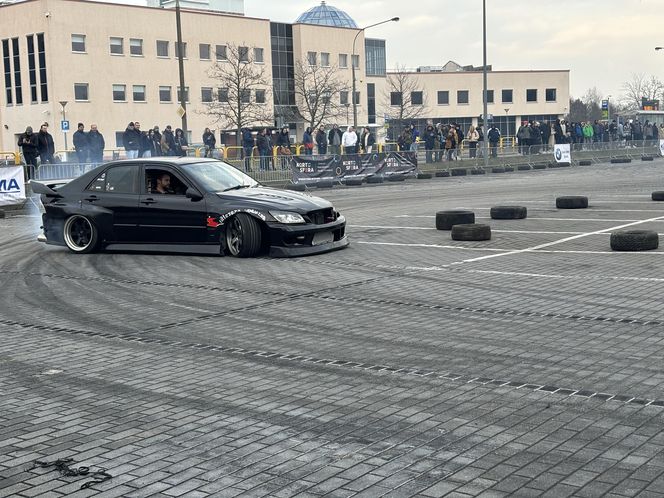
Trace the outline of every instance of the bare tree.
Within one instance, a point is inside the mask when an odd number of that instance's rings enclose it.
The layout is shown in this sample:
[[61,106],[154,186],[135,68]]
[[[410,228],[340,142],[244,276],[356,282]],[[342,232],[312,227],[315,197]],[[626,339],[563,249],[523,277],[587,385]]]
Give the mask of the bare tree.
[[[391,120],[396,120],[401,121],[417,118],[423,114],[427,105],[426,96],[423,91],[418,78],[411,72],[406,71],[405,66],[398,66],[396,70],[387,74],[387,83],[384,98],[390,104],[386,113]],[[413,97],[422,99],[413,101]]]
[[[215,118],[216,122],[227,128],[235,128],[237,132],[237,141],[239,146],[241,139],[241,129],[251,125],[268,125],[273,121],[271,107],[267,102],[270,85],[264,65],[254,64],[254,48],[229,44],[226,49],[226,60],[215,62],[208,71],[208,76],[216,81],[218,88],[217,99],[207,103],[205,113]],[[263,103],[256,103],[257,95],[262,97]]]
[[633,74],[631,80],[623,83],[622,88],[624,93],[620,99],[622,105],[630,110],[636,110],[641,108],[642,98],[645,98],[649,100],[664,99],[664,83],[653,75],[646,77],[643,73]]
[[315,129],[326,120],[337,118],[345,107],[341,102],[341,95],[345,92],[347,97],[349,90],[349,84],[340,78],[340,72],[336,66],[323,67],[316,64],[312,65],[307,61],[298,60],[295,64],[294,82],[297,111],[302,119],[307,122],[309,126]]

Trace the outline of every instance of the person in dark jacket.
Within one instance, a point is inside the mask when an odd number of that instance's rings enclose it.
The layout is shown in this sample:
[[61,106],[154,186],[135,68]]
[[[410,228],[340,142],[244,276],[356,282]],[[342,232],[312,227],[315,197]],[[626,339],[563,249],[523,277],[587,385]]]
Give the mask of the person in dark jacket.
[[48,133],[48,123],[43,123],[37,136],[38,151],[41,159],[41,164],[48,163],[54,163],[54,157],[55,149],[53,137]]
[[138,157],[151,157],[151,145],[149,141],[147,132],[140,130],[140,122],[135,122],[134,125],[135,129],[138,133],[139,137],[139,148]]
[[39,154],[37,146],[37,135],[33,133],[32,127],[28,126],[23,134],[20,135],[18,141],[18,146],[21,147],[23,155],[26,165],[28,165],[27,174],[28,179],[32,179],[34,170],[38,166],[37,162],[37,158]]
[[152,141],[151,148],[151,157],[157,157],[162,156],[162,150],[161,146],[162,134],[161,134],[158,126],[154,126],[152,132],[153,132],[151,136]]
[[90,161],[94,164],[101,164],[103,161],[103,153],[105,146],[105,142],[102,134],[99,132],[96,124],[91,124],[90,129],[87,136],[88,140],[88,144],[90,157]]
[[540,124],[541,133],[542,137],[542,142],[546,149],[549,144],[549,142],[551,135],[551,128],[548,122],[546,121],[545,121]]
[[251,171],[251,160],[253,152],[254,144],[254,138],[252,133],[250,129],[245,127],[241,131],[243,154],[244,161],[245,167],[245,171]]
[[77,127],[77,131],[73,135],[73,143],[77,156],[77,160],[79,164],[83,164],[87,162],[88,158],[88,138],[86,133],[84,130],[84,123],[78,123]]
[[175,132],[174,141],[175,146],[174,149],[174,156],[184,157],[187,155],[188,143],[184,134],[183,129],[177,128]]
[[216,146],[216,138],[213,132],[209,128],[205,128],[204,132],[202,136],[203,143],[205,147],[205,157],[213,157],[213,152]]
[[259,132],[256,139],[256,143],[260,158],[260,163],[259,167],[261,171],[265,171],[269,169],[269,164],[271,148],[271,143],[269,134],[268,130],[265,128]]
[[364,153],[369,154],[373,152],[373,147],[376,143],[375,136],[371,131],[369,127],[364,127],[363,132],[361,136],[360,142],[362,149]]
[[140,144],[140,132],[136,130],[134,122],[130,122],[127,127],[123,134],[123,145],[125,149],[127,159],[133,159],[137,158],[139,154]]
[[289,160],[288,158],[292,153],[290,149],[291,142],[290,141],[289,130],[289,126],[284,126],[281,131],[277,134],[276,141],[276,146],[278,147],[277,154],[282,157],[281,164],[281,169],[287,169]]
[[318,129],[315,136],[315,141],[317,145],[318,154],[322,155],[327,153],[327,137],[322,124]]
[[330,153],[336,155],[341,155],[341,146],[343,134],[336,123],[333,127],[328,134],[328,141]]
[[435,145],[437,135],[436,131],[432,125],[428,125],[425,130],[423,135],[425,150],[426,163],[433,163],[433,152]]
[[176,147],[175,140],[171,125],[168,125],[165,129],[161,138],[160,143],[162,154],[166,156],[172,156],[176,155],[175,150]]
[[313,135],[312,136],[313,131],[311,127],[307,127],[303,135],[303,141],[304,155],[313,155],[314,142]]
[[553,128],[555,144],[562,144],[567,143],[567,142],[562,126],[560,119],[556,119],[556,121]]
[[497,152],[499,140],[501,135],[499,129],[493,124],[489,130],[488,135],[490,150],[491,157],[497,157]]

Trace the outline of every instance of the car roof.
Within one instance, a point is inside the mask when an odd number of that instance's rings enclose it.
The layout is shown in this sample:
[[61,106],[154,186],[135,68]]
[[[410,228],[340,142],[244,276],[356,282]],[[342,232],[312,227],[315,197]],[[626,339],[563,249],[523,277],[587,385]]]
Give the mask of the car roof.
[[152,158],[147,158],[125,159],[113,161],[103,164],[105,166],[130,163],[139,166],[141,165],[158,164],[182,165],[206,162],[223,162],[216,159],[210,158],[182,157],[150,157]]

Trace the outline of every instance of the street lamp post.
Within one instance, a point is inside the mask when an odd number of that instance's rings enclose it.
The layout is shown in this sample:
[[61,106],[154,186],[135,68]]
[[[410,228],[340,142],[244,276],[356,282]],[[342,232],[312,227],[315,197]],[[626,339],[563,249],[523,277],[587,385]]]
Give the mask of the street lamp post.
[[182,129],[185,136],[187,136],[187,129],[188,131],[187,123],[186,102],[185,87],[184,64],[183,57],[184,59],[183,48],[182,35],[181,20],[179,0],[176,0],[176,29],[177,33],[178,59],[180,90],[180,103],[182,115],[181,114]]
[[[60,104],[62,108],[62,121],[66,121],[66,115],[65,108],[68,102],[69,101],[59,101]],[[68,147],[67,142],[67,133],[63,128],[64,144],[64,148],[66,152]]]
[[483,119],[485,139],[483,141],[483,148],[484,164],[485,172],[488,168],[488,149],[487,122],[488,122],[487,115],[488,106],[487,97],[488,90],[487,87],[487,53],[486,30],[486,0],[483,0]]
[[[355,55],[355,45],[358,35],[367,29],[383,24],[390,22],[398,22],[400,18],[398,17],[393,17],[393,18],[369,25],[359,30],[356,34],[353,41],[351,58],[352,78],[352,91],[353,119],[353,125],[356,130],[357,128],[357,110],[356,87],[356,80],[354,59]],[[358,67],[359,65],[359,57],[358,59]]]

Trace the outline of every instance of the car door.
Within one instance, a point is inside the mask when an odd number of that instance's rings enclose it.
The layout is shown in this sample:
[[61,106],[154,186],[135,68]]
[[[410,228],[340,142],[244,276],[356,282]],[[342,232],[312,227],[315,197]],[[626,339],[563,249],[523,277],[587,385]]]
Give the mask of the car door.
[[81,207],[94,213],[94,217],[105,239],[110,242],[134,242],[138,239],[139,189],[140,164],[125,163],[107,168],[90,184],[82,194],[81,201]]
[[[142,182],[142,190],[139,200],[139,228],[142,241],[146,243],[193,244],[201,244],[206,242],[207,232],[207,217],[205,199],[193,200],[185,196],[185,192],[191,185],[180,172],[171,166],[152,163],[143,167]],[[155,192],[155,185],[157,176],[162,174],[169,174],[172,182],[173,192],[166,194]]]

